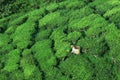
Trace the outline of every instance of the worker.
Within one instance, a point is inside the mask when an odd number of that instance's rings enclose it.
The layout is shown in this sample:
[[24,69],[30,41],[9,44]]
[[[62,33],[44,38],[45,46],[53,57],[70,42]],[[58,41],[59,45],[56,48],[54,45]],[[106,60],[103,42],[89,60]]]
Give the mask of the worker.
[[76,54],[80,54],[80,47],[78,46],[71,45],[72,50],[71,53]]

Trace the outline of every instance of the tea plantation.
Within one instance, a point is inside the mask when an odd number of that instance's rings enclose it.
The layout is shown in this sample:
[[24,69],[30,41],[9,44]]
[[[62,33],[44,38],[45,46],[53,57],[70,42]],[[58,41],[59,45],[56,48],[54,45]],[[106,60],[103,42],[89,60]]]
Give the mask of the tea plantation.
[[[0,80],[120,80],[120,0],[0,0]],[[76,55],[71,53],[71,45],[80,46],[80,54]]]

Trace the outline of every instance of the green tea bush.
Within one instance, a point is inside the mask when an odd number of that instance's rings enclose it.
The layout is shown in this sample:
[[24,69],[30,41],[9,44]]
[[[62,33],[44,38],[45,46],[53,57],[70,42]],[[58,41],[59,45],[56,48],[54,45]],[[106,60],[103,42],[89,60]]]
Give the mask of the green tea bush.
[[70,1],[66,4],[66,8],[80,8],[84,6],[85,5],[83,1],[81,1],[75,0],[74,2],[70,2]]
[[[53,54],[52,50],[51,49],[51,41],[49,40],[41,40],[43,41],[39,41],[36,43],[35,44],[32,49],[33,52],[35,52],[35,55],[34,55],[37,60],[39,63],[39,64],[43,70],[47,70],[47,68],[52,67],[54,65],[56,65],[56,58]],[[40,48],[40,49],[39,50],[39,48]],[[47,50],[46,51],[46,49],[47,49]]]
[[[107,33],[108,33],[105,38],[108,43],[108,44],[110,48],[110,53],[109,54],[114,57],[116,57],[116,60],[120,61],[118,60],[120,60],[119,56],[120,58],[118,50],[120,45],[119,44],[119,36],[120,38],[119,34],[118,36],[119,32],[115,26],[116,25],[112,24],[108,26],[110,27],[107,29]],[[113,44],[113,42],[114,42],[114,43]]]
[[66,76],[62,75],[62,73],[58,70],[60,69],[54,68],[47,68],[50,70],[46,71],[46,80],[52,79],[53,80],[57,80],[55,79],[62,80],[66,80],[70,79]]
[[90,77],[91,75],[92,71],[88,71],[90,70],[86,68],[90,66],[88,65],[89,66],[85,65],[88,63],[85,61],[84,60],[82,57],[79,56],[75,56],[75,55],[71,57],[67,59],[67,60],[60,63],[60,67],[61,71],[65,74],[64,75],[69,77],[69,79],[74,80],[82,79],[86,80],[92,78]]
[[52,3],[46,7],[46,11],[47,10],[51,12],[57,9],[59,5],[56,3]]
[[75,42],[81,37],[81,33],[76,31],[69,33],[67,37],[67,40],[70,41]]
[[[25,72],[23,72],[26,79],[29,79],[30,75],[31,77],[36,68],[31,59],[33,59],[30,55],[29,56],[23,57],[21,60],[20,64],[24,71]],[[27,58],[28,57],[30,58]]]
[[80,8],[84,6],[86,4],[82,1],[75,0],[74,2],[69,1],[71,0],[65,0],[67,1],[60,2],[59,5],[60,9],[61,8],[71,9]]
[[8,22],[8,20],[6,19],[1,19],[0,22],[0,33],[4,33],[7,28]]
[[63,29],[61,28],[57,28],[57,29],[53,31],[50,37],[52,39],[57,41],[62,40],[64,39],[66,35],[63,33]]
[[[69,11],[68,15],[67,13],[66,16],[70,17],[70,20],[68,21],[72,21],[73,20],[82,18],[91,14],[93,11],[89,6],[86,6],[82,8],[81,9],[75,10],[73,11],[72,9],[70,13]],[[71,23],[72,22],[70,22],[70,23]]]
[[[94,70],[95,69],[93,73],[93,75],[94,75],[92,79],[99,80],[100,78],[100,80],[104,79],[108,80],[111,79],[115,79],[114,76],[115,75],[110,75],[114,73],[113,69],[111,69],[112,67],[110,60],[110,56],[109,59],[109,61],[104,58],[94,57],[94,56],[90,54],[88,57],[88,58],[92,64],[91,66],[94,66]],[[107,72],[111,74],[106,74]],[[96,76],[97,76],[97,77],[96,78]]]
[[[37,67],[36,66],[34,60],[34,56],[32,55],[32,51],[30,49],[26,49],[22,52],[22,56],[23,56],[20,61],[20,68],[21,66],[23,70],[23,74],[25,75],[23,75],[25,78],[26,79],[32,80],[37,79],[41,79],[41,73]],[[34,73],[34,77],[33,75]],[[38,76],[39,76],[39,77],[38,78]]]
[[[65,57],[69,54],[70,50],[70,43],[66,42],[55,42],[55,46],[56,54],[55,55],[59,58]],[[64,46],[64,47],[63,48],[63,46]]]
[[5,34],[0,34],[0,46],[1,48],[6,45],[8,44],[9,40],[9,36]]
[[0,51],[1,55],[7,54],[10,50],[13,50],[13,48],[12,44],[9,44],[10,40],[9,38],[10,38],[8,35],[4,34],[0,34]]
[[[45,16],[41,19],[39,21],[39,25],[40,29],[42,27],[48,26],[46,27],[53,26],[54,26],[58,24],[59,23],[59,19],[58,18],[60,17],[60,13],[58,12],[53,12],[55,13],[51,13]],[[55,22],[57,23],[54,23]],[[51,25],[51,23],[52,23],[52,24]]]
[[46,29],[48,30],[41,31],[38,33],[36,37],[36,41],[47,39],[48,39],[51,32],[51,29]]
[[19,25],[24,23],[27,19],[28,18],[27,15],[23,15],[25,16],[22,16],[16,19],[12,20],[9,24],[9,26],[17,26],[15,25],[19,26]]
[[17,50],[13,50],[9,52],[6,56],[8,56],[5,58],[9,59],[4,63],[6,63],[4,69],[6,71],[11,72],[19,68],[17,67],[19,66],[18,63],[20,60],[20,50],[16,49]]
[[[119,6],[119,0],[111,0],[107,1],[101,0],[102,1],[96,0],[94,2],[90,3],[90,6],[95,9],[95,12],[101,14],[102,15],[106,12],[108,11],[106,10],[112,9],[112,8],[117,6],[118,4]],[[104,7],[104,8],[103,9],[103,7]]]
[[[0,80],[120,80],[120,69],[119,71],[120,63],[120,56],[119,52],[120,42],[120,34],[119,36],[120,30],[120,0],[46,0],[9,0],[11,1],[4,0],[0,0],[0,14],[1,12],[0,19]],[[80,54],[77,55],[71,52],[71,45],[78,46],[80,47]]]
[[[22,49],[27,47],[31,42],[30,39],[31,39],[31,35],[34,31],[34,28],[35,24],[33,23],[29,24],[31,23],[28,22],[24,23],[24,24],[19,26],[16,30],[15,33],[10,37],[13,38],[13,44],[16,44],[18,48]],[[27,27],[24,27],[25,26]]]
[[104,17],[109,19],[111,21],[109,22],[114,22],[119,29],[120,27],[119,21],[120,19],[119,17],[120,13],[119,15],[120,11],[119,6],[112,9],[107,11],[104,15]]
[[90,15],[85,17],[80,20],[78,19],[74,20],[69,23],[69,29],[74,30],[78,30],[79,32],[79,30],[88,26],[90,26],[90,24],[92,24],[90,21],[95,19],[97,16],[98,15],[92,14]]

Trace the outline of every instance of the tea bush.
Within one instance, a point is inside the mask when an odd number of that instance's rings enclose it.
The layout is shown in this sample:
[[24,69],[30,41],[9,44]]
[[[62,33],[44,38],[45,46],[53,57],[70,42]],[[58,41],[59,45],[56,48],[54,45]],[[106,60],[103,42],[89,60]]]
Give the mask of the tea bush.
[[[119,55],[120,41],[120,0],[46,0],[5,0],[1,0],[0,3],[0,61],[0,80],[120,80],[120,69],[119,71],[120,63],[120,53]],[[76,55],[71,52],[71,45],[80,46],[80,54]]]

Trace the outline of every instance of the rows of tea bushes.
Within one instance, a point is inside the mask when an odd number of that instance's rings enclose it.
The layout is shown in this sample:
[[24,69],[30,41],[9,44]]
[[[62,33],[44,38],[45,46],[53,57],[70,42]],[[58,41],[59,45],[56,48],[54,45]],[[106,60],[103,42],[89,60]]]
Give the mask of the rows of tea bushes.
[[[5,0],[1,0],[0,3],[0,43],[0,80],[120,80],[120,51],[119,53],[120,47],[120,0],[46,0],[10,0],[12,1]],[[71,45],[80,46],[80,54],[76,55],[71,53]]]

